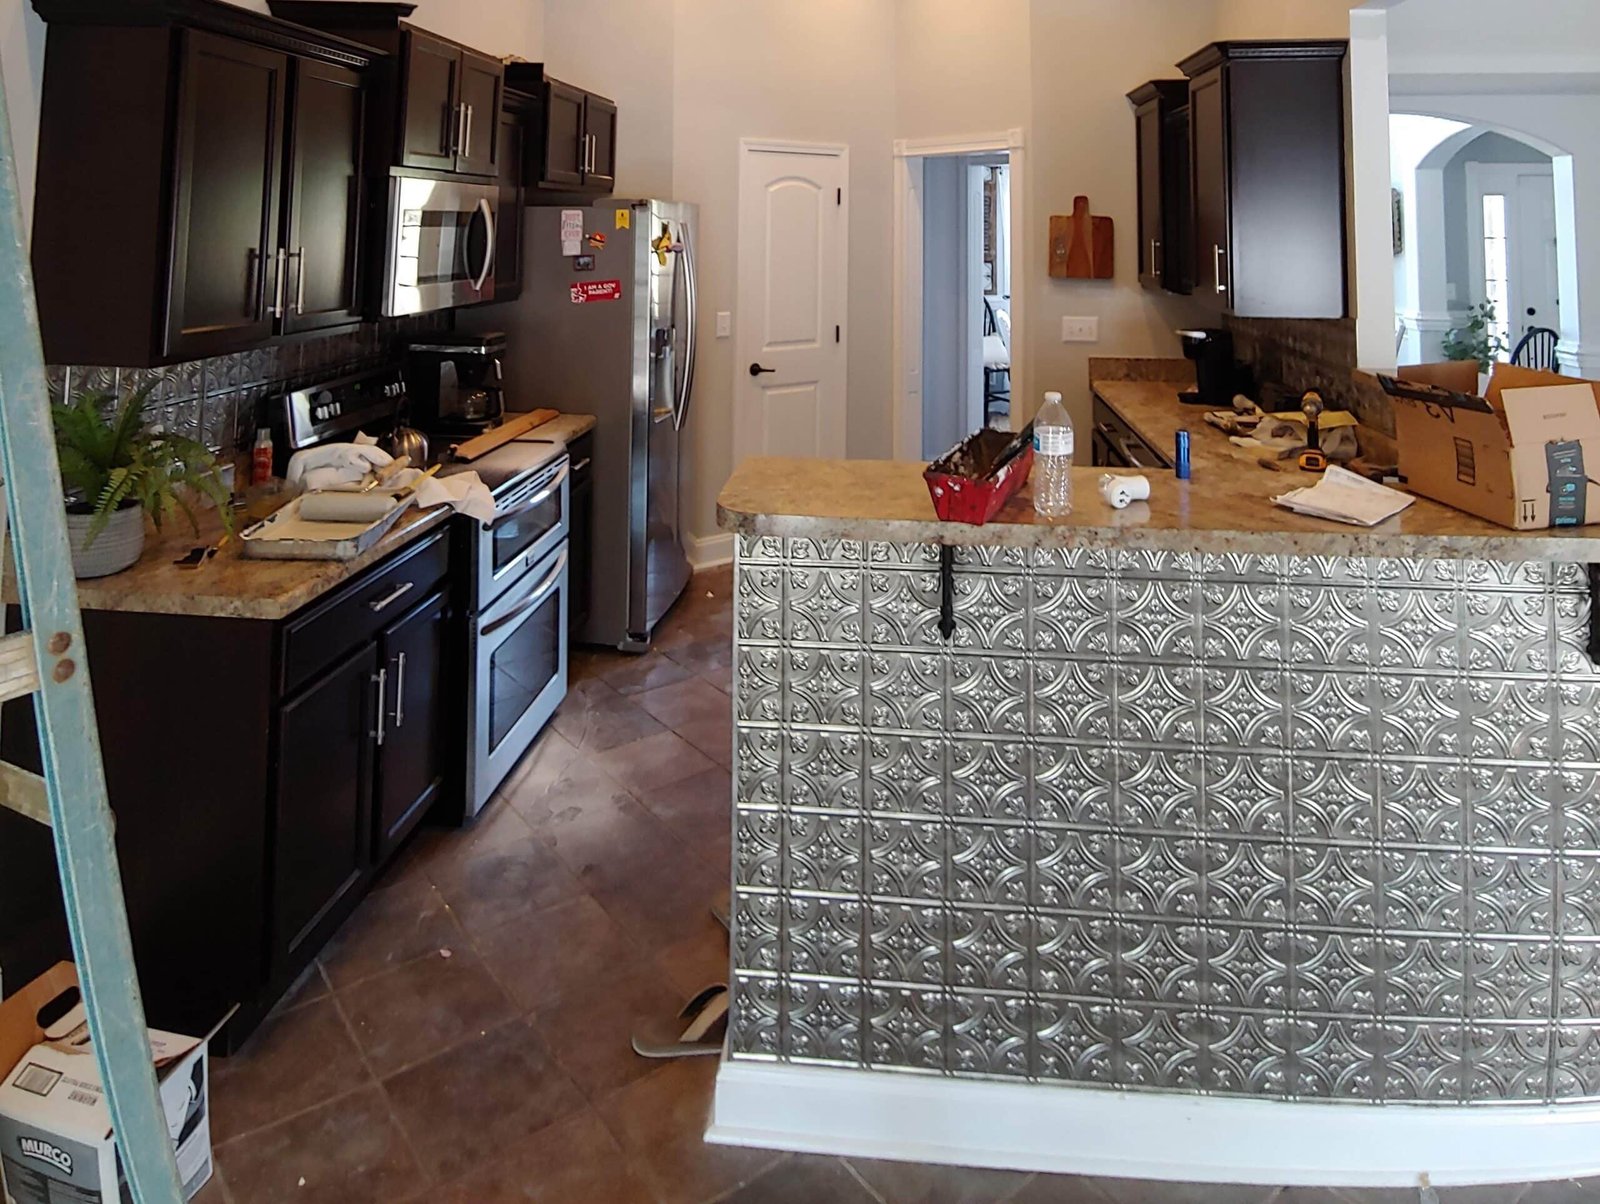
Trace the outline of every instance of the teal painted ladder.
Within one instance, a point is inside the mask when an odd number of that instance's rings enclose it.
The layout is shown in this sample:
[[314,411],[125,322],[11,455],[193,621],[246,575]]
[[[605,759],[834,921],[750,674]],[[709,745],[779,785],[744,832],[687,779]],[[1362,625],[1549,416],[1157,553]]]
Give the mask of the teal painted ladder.
[[58,868],[93,1046],[107,1095],[124,1172],[136,1204],[182,1204],[183,1193],[165,1117],[159,1101],[134,963],[106,788],[65,519],[35,297],[18,189],[18,173],[0,72],[0,377],[0,468],[5,484],[0,529],[8,518],[24,631],[0,638],[0,701],[32,696],[38,723],[43,776],[0,762],[0,803],[52,827]]

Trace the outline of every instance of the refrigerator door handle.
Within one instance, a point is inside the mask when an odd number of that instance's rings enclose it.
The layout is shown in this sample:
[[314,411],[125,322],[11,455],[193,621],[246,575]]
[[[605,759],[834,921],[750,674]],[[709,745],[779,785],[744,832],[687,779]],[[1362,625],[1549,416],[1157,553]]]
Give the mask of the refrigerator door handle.
[[697,357],[698,319],[697,276],[689,223],[684,222],[680,232],[683,249],[681,259],[685,272],[686,310],[687,331],[685,338],[685,369],[681,392],[675,400],[674,426],[681,431],[687,418],[694,381]]

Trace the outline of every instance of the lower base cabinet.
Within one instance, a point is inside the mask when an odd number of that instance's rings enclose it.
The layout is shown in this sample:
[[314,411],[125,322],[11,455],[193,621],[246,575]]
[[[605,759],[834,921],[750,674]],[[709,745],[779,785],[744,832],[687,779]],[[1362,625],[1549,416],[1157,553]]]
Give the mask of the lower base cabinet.
[[[384,864],[433,807],[460,810],[464,738],[464,637],[451,584],[448,531],[425,536],[298,614],[281,622],[98,612],[83,615],[103,753],[141,988],[150,1024],[175,1032],[206,1032],[237,1006],[218,1042],[221,1053],[238,1047],[356,906]],[[0,808],[0,962],[7,982],[26,981],[71,953],[48,830]],[[26,767],[39,767],[31,704],[7,703],[0,724],[0,755]]]

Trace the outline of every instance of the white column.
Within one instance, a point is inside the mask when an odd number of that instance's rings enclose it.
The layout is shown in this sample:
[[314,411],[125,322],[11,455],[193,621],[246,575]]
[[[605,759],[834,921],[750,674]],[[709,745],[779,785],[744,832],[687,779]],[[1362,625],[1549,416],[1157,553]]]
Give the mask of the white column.
[[1352,190],[1354,214],[1353,302],[1356,316],[1358,364],[1367,369],[1386,370],[1395,366],[1395,284],[1392,263],[1391,184],[1389,122],[1390,109],[1388,39],[1388,14],[1383,11],[1358,10],[1350,13],[1351,35],[1350,80],[1352,128]]

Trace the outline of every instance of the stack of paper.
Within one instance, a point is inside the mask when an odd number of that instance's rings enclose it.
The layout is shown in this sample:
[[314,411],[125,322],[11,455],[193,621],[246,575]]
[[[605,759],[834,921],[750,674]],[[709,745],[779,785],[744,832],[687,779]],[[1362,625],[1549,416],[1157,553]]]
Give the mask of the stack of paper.
[[1414,503],[1414,497],[1374,482],[1337,466],[1331,466],[1316,487],[1297,490],[1274,499],[1276,504],[1307,515],[1359,526],[1372,527],[1403,511]]

